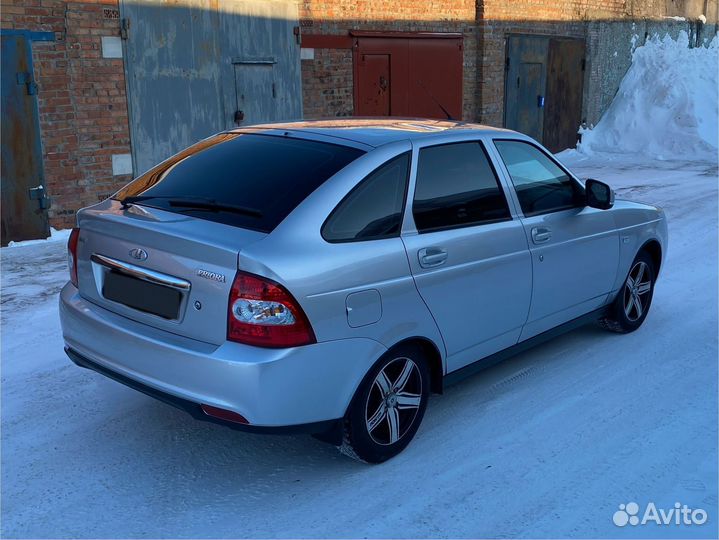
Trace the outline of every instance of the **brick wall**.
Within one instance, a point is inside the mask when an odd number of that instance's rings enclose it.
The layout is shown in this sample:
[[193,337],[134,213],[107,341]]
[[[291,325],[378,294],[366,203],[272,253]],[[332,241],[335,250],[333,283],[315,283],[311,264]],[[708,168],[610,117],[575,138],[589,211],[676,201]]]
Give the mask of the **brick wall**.
[[103,199],[130,180],[130,176],[113,176],[112,155],[130,153],[126,92],[122,59],[106,59],[102,57],[101,36],[119,36],[119,23],[115,11],[104,12],[104,8],[118,10],[117,0],[73,2],[61,0],[2,0],[0,19],[3,29],[55,32],[54,42],[32,42],[34,74],[38,87],[38,98],[46,190],[53,201],[49,214],[51,227],[62,228],[73,226],[77,209]]
[[[299,4],[299,15],[303,35],[314,34],[347,35],[349,30],[459,32],[464,34],[463,95],[463,118],[471,120],[476,118],[476,64],[477,50],[476,29],[477,1],[470,0],[301,0]],[[350,49],[314,49],[314,60],[302,60],[303,98],[303,109],[306,117],[330,116],[343,116],[352,113],[352,55]]]
[[352,53],[351,49],[314,49],[314,60],[302,60],[302,72],[303,110],[305,118],[316,118],[330,116],[349,116],[353,114],[353,102]]
[[[646,18],[660,21],[669,16],[679,16],[694,20],[705,10],[708,21],[716,21],[717,0],[646,0],[481,0],[475,1],[431,0],[300,0],[299,14],[303,35],[312,34],[347,35],[348,30],[417,31],[460,32],[464,33],[463,118],[499,126],[503,125],[506,36],[511,33],[554,35],[587,39],[587,57],[596,61],[585,81],[585,118],[591,123],[597,120],[610,101],[628,64],[626,57],[617,62],[620,67],[607,76],[599,72],[603,66],[612,65],[612,59],[601,56],[607,54],[609,44],[597,42],[597,28],[601,28],[602,37],[612,37],[615,47],[627,51],[632,35],[607,28],[627,29],[626,22],[639,20],[643,29]],[[348,49],[316,49],[314,59],[302,61],[303,102],[305,117],[340,116],[352,114],[352,56]]]

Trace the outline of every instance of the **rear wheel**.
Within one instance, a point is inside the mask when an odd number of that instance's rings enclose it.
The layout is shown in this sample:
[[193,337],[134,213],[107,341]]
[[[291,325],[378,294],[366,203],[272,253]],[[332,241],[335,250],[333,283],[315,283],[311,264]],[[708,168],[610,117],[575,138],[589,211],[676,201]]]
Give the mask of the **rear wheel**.
[[606,329],[621,333],[627,333],[638,329],[645,320],[652,302],[655,279],[655,271],[652,259],[647,252],[640,252],[633,262],[624,284],[611,307],[608,316],[600,320],[600,324]]
[[420,348],[412,345],[406,345],[397,348],[385,354],[369,372],[356,392],[345,419],[345,429],[341,451],[353,458],[372,463],[380,463],[400,453],[409,443],[414,436],[423,417],[429,395],[430,379],[427,362]]

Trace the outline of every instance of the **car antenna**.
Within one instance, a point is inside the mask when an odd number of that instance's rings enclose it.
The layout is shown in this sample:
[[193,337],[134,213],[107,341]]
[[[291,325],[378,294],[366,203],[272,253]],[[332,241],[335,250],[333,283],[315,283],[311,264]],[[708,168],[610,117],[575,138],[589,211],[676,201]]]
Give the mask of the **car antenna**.
[[427,88],[421,80],[416,81],[421,87],[435,103],[443,112],[446,116],[448,120],[455,121],[455,120],[450,114],[447,110],[435,97]]

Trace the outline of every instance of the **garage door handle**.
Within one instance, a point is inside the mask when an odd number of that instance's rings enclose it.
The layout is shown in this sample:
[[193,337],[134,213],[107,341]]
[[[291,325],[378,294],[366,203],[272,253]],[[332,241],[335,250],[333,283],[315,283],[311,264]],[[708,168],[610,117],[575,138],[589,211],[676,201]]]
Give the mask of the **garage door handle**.
[[534,227],[531,232],[532,239],[535,244],[543,243],[551,239],[551,233],[550,229],[542,227]]
[[418,255],[420,266],[424,268],[429,268],[442,265],[447,260],[448,254],[446,249],[438,247],[432,247],[419,250]]

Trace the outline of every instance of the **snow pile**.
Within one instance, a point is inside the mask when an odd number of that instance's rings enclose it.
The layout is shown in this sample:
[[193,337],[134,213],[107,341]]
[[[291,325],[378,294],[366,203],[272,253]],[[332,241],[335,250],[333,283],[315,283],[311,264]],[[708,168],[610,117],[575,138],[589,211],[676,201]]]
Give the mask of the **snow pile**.
[[606,152],[641,153],[657,159],[701,159],[716,160],[718,144],[718,97],[717,68],[719,57],[719,42],[716,36],[708,46],[690,49],[688,34],[682,31],[676,40],[668,36],[661,39],[656,36],[634,51],[631,66],[623,79],[614,100],[595,128],[581,130],[582,141],[577,148],[581,153],[591,155],[594,151]]
[[45,239],[18,241],[10,241],[6,247],[24,247],[32,245],[41,244],[49,241],[52,242],[66,242],[68,239],[72,229],[66,229],[58,230],[51,227],[50,230],[51,235]]

